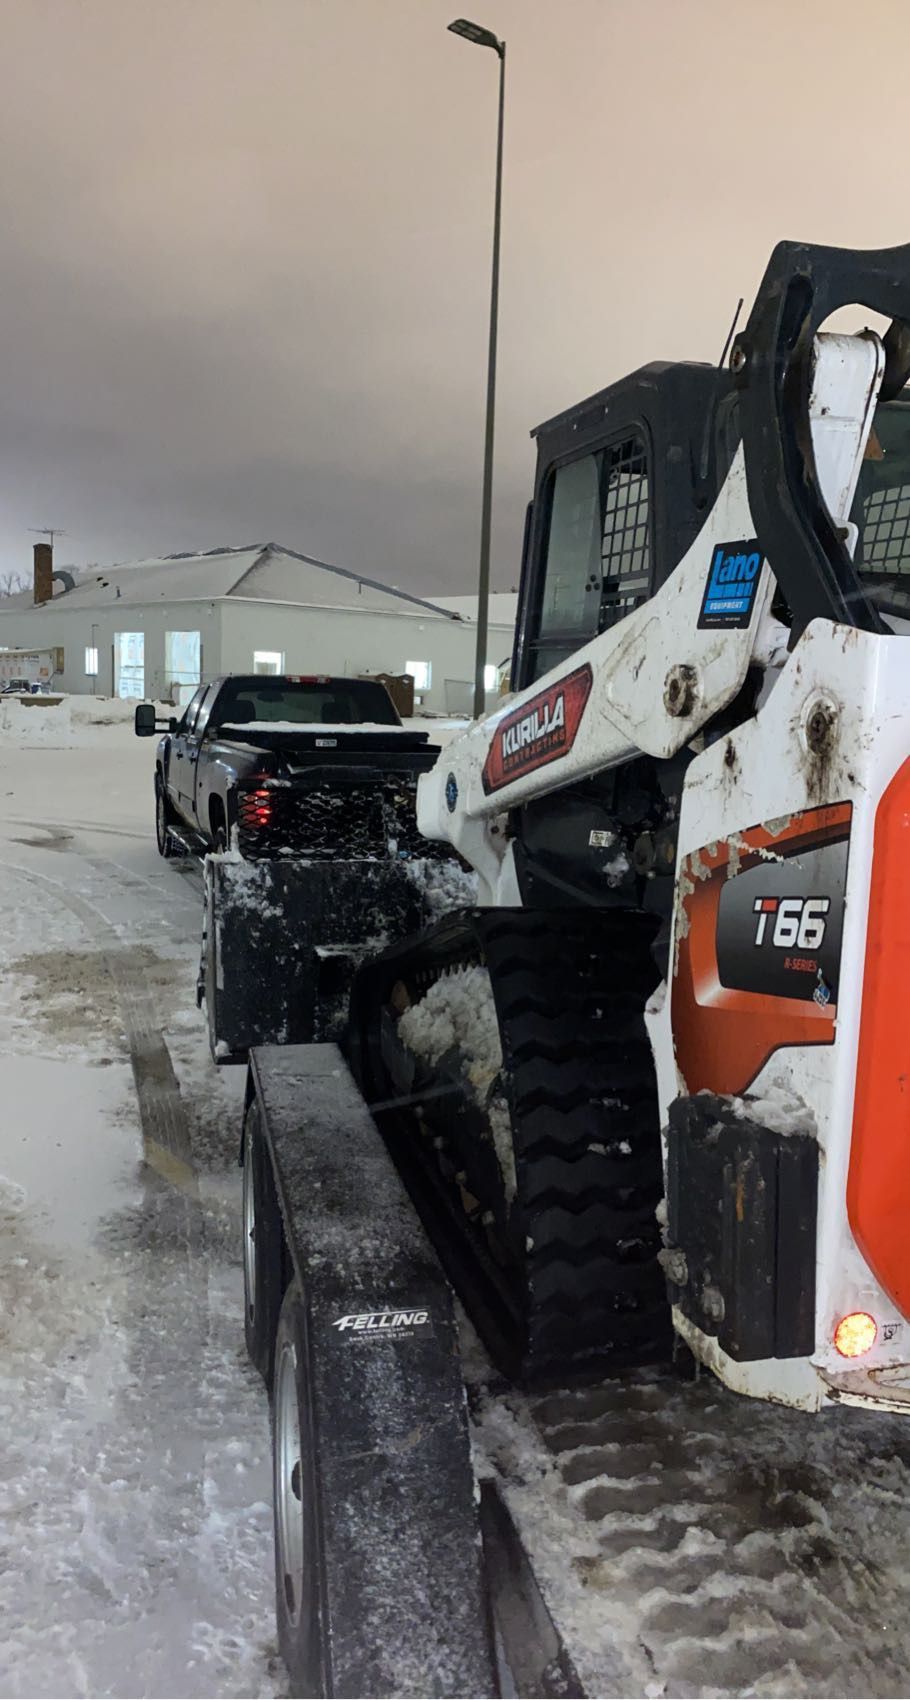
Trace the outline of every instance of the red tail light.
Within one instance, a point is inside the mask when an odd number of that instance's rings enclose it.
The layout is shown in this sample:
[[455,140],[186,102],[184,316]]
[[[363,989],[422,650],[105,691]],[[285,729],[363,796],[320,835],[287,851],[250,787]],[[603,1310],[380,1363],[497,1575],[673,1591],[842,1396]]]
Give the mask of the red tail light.
[[271,822],[273,810],[273,801],[271,793],[265,789],[258,789],[244,793],[239,804],[239,823],[242,827],[257,829],[267,826]]

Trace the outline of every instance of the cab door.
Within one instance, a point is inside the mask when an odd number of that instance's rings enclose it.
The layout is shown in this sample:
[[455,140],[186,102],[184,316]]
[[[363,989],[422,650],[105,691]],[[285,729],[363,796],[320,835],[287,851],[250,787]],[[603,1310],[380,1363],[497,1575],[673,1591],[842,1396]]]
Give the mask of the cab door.
[[168,787],[172,801],[187,824],[193,824],[193,811],[195,776],[195,729],[200,708],[209,686],[201,685],[189,702],[171,742],[170,764],[168,776]]
[[220,683],[213,683],[204,693],[197,710],[192,741],[187,753],[185,772],[185,781],[188,787],[188,818],[204,831],[208,831],[208,800],[211,789],[211,758],[207,737],[212,711],[221,688]]
[[623,617],[651,594],[651,551],[647,446],[643,432],[635,431],[551,466],[540,494],[542,523],[538,556],[531,572],[529,617],[521,687],[531,683]]

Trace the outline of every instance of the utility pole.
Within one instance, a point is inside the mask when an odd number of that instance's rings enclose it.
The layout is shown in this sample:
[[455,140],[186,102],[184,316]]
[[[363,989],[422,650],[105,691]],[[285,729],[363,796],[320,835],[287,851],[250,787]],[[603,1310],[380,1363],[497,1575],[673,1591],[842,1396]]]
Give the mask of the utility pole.
[[486,417],[478,597],[477,630],[473,712],[476,720],[485,713],[485,670],[487,653],[495,401],[500,255],[500,237],[506,46],[493,32],[466,19],[458,19],[448,26],[451,31],[476,45],[490,48],[496,52],[500,62],[490,321],[489,334]]

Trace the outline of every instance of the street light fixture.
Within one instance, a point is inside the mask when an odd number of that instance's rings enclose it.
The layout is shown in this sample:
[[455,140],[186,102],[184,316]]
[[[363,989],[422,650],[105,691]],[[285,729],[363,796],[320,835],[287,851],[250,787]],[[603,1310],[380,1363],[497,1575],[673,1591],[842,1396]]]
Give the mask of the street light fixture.
[[448,26],[449,30],[476,45],[494,49],[500,61],[491,297],[480,556],[478,588],[477,641],[476,651],[473,712],[476,719],[485,712],[485,672],[488,624],[495,395],[499,280],[505,60],[506,46],[491,30],[465,19],[457,19]]

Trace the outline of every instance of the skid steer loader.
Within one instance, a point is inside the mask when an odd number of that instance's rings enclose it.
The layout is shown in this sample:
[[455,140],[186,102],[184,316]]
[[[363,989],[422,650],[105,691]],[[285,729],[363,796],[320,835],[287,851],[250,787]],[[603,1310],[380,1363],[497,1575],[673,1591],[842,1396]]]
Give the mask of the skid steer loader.
[[[812,1410],[833,1399],[903,1408],[910,1400],[910,873],[910,406],[900,393],[910,373],[910,247],[867,253],[780,243],[725,370],[690,364],[650,364],[539,428],[536,484],[526,530],[511,699],[448,746],[418,785],[419,831],[452,846],[479,875],[480,902],[365,962],[354,985],[349,1054],[443,1262],[500,1367],[511,1377],[555,1383],[666,1355],[673,1333],[735,1390]],[[836,309],[856,304],[891,321],[885,335],[822,330]]]

